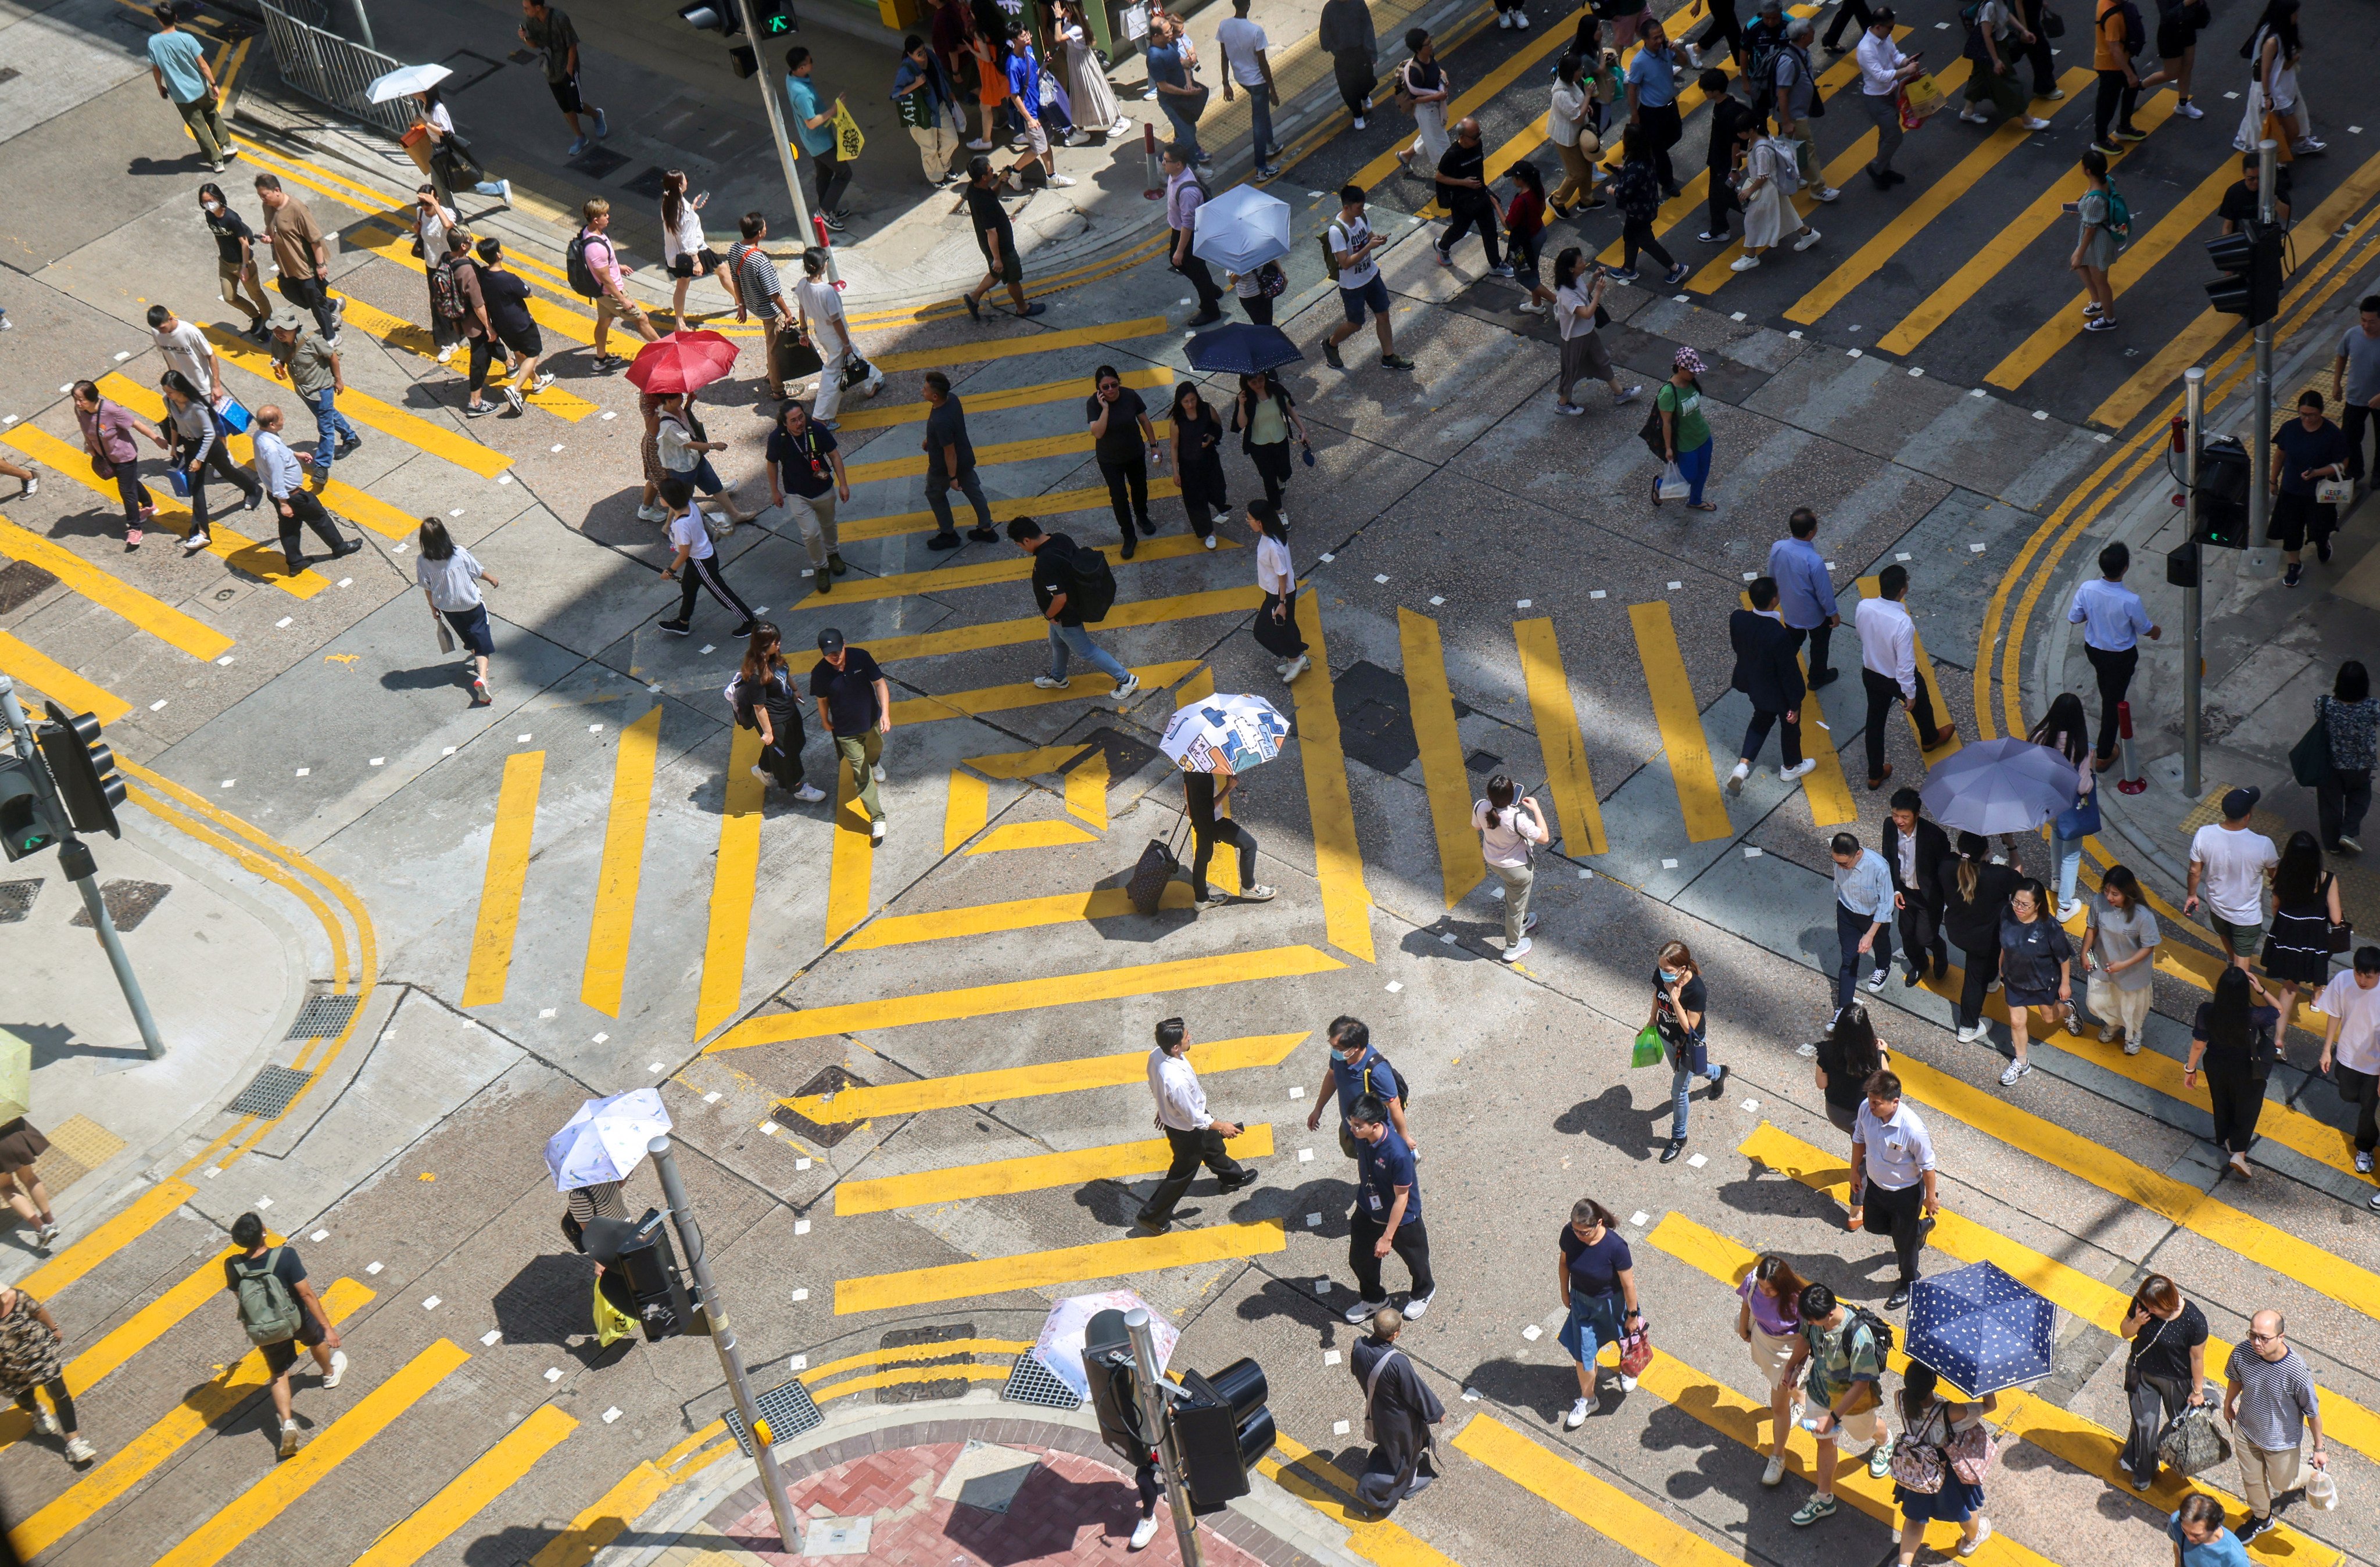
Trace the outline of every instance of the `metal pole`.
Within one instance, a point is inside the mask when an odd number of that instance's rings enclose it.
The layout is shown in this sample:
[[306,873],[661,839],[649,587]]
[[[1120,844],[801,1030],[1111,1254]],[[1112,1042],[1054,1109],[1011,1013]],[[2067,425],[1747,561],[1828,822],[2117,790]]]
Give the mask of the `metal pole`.
[[[755,75],[761,87],[766,113],[771,127],[781,168],[795,214],[795,232],[806,246],[812,226],[799,182],[783,101],[774,82],[774,67],[765,54],[770,42],[760,33],[751,0],[735,0],[744,31],[751,41],[756,65]],[[769,367],[769,374],[773,377],[773,367]]]
[[648,1145],[686,1260],[701,1298],[701,1305],[737,1411],[751,1439],[760,1479],[783,1549],[792,1554],[802,1549],[790,1501],[737,1347],[732,1324],[710,1270],[702,1238],[667,1137],[654,1137]]
[[1196,1518],[1182,1477],[1181,1465],[1171,1422],[1167,1416],[1162,1370],[1158,1363],[1148,1315],[1145,1309],[1135,1308],[1124,1316],[1135,1357],[1137,1394],[1144,1430],[1160,1448],[1162,1475],[1175,1528],[1180,1553],[1184,1567],[1203,1567]]
[[377,53],[377,47],[367,9],[366,0],[348,0],[359,35],[359,41],[365,48]]
[[[2209,556],[2202,548],[2194,557],[2192,585],[2183,590],[2182,637],[2183,647],[2182,718],[2183,794],[2194,800],[2201,794],[2202,693],[2203,665],[2202,640],[2203,582]],[[2185,486],[2185,537],[2194,541],[2197,536],[2199,466],[2205,371],[2193,366],[2184,372],[2186,407]]]
[[[96,883],[96,865],[89,849],[69,829],[59,844],[61,871],[77,886],[140,1034],[147,1055],[155,1061],[167,1054],[137,977]],[[0,717],[4,716],[19,758],[30,764],[35,785],[42,793],[46,815],[61,826],[69,819],[34,741],[31,728],[14,692],[13,680],[0,674]]]
[[[2253,326],[2252,473],[2248,512],[2248,546],[2252,549],[2265,549],[2268,516],[2271,449],[2273,432],[2272,387],[2273,323],[2269,318]],[[2265,138],[2258,145],[2260,182],[2257,223],[2261,229],[2276,223],[2277,141]]]

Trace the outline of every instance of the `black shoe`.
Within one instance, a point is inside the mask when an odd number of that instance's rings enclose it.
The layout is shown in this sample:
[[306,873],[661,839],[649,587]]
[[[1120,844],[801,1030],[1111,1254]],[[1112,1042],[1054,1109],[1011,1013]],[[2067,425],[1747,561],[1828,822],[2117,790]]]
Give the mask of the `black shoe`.
[[690,623],[686,621],[665,621],[658,623],[659,628],[671,634],[683,637],[690,634]]
[[978,322],[982,320],[982,312],[980,304],[977,297],[971,295],[962,295],[962,301],[973,319]]
[[1898,1310],[1907,1306],[1911,1296],[1911,1285],[1907,1282],[1897,1284],[1894,1291],[1886,1300],[1886,1310]]
[[1920,985],[1924,977],[1924,970],[1919,967],[1911,967],[1904,975],[1903,983],[1906,988],[1914,988]]
[[964,541],[956,533],[938,533],[927,541],[926,546],[929,549],[940,551],[962,548]]
[[832,574],[837,576],[847,574],[848,567],[837,552],[830,552],[829,566]]
[[261,486],[248,492],[241,509],[245,512],[255,510],[261,506],[264,499],[264,493]]
[[1326,340],[1321,347],[1326,362],[1332,368],[1343,371],[1346,368],[1337,344]]
[[1153,1235],[1164,1235],[1172,1227],[1172,1220],[1169,1218],[1153,1218],[1145,1214],[1135,1215],[1135,1225]]
[[1120,549],[1121,558],[1128,561],[1134,558],[1136,548],[1136,539],[1132,534],[1126,534],[1123,538]]
[[334,558],[343,558],[364,550],[365,545],[359,536],[346,540],[336,552]]
[[1667,1143],[1659,1158],[1659,1162],[1665,1163],[1676,1161],[1682,1154],[1686,1145],[1686,1138],[1671,1138]]
[[2235,1532],[2237,1539],[2243,1545],[2277,1525],[2277,1519],[2269,1514],[2260,1517],[2250,1517]]
[[1220,1182],[1220,1190],[1222,1195],[1228,1195],[1254,1184],[1258,1178],[1259,1173],[1252,1168],[1245,1168],[1238,1179],[1227,1179]]
[[1717,1075],[1710,1080],[1709,1098],[1715,1103],[1721,1098],[1725,1091],[1725,1084],[1730,1069],[1726,1064],[1720,1064]]
[[819,571],[813,573],[815,594],[825,595],[831,592],[832,576],[830,572]]
[[1001,536],[997,529],[988,526],[975,526],[967,530],[967,537],[979,542],[992,543],[998,542]]
[[1869,168],[1864,171],[1878,190],[1889,189],[1893,182],[1891,172]]
[[1210,306],[1203,309],[1184,322],[1186,328],[1199,328],[1223,319],[1220,310]]
[[747,638],[754,633],[756,621],[748,620],[740,624],[731,634],[738,638]]
[[1888,184],[1895,186],[1906,182],[1908,176],[1897,171],[1888,171],[1887,176]]
[[363,442],[360,437],[349,437],[341,440],[335,448],[334,456],[339,459],[347,458],[361,448]]
[[1840,671],[1831,669],[1811,672],[1806,679],[1806,684],[1811,689],[1821,688],[1838,679]]

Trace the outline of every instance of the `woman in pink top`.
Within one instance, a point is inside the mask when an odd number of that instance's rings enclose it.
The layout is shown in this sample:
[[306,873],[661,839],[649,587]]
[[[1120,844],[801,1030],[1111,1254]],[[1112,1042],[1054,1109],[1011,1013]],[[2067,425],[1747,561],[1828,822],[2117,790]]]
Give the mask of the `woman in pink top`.
[[137,548],[142,540],[142,524],[154,519],[156,509],[152,496],[140,481],[137,469],[139,452],[133,438],[136,431],[165,450],[168,442],[154,425],[102,396],[95,383],[87,380],[75,382],[71,396],[78,421],[97,477],[115,482],[125,510],[127,548]]

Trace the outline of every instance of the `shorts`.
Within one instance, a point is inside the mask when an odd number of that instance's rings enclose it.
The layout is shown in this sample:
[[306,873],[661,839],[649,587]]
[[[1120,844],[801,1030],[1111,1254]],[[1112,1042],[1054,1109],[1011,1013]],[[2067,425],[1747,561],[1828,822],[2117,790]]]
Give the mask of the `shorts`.
[[698,258],[706,273],[716,273],[722,266],[722,258],[707,247],[697,252],[682,254],[669,264],[668,272],[671,277],[678,279],[690,279],[698,275],[695,270],[695,262]]
[[1365,323],[1366,308],[1385,318],[1390,310],[1390,295],[1383,278],[1377,274],[1366,283],[1356,287],[1340,286],[1339,293],[1346,320],[1350,325],[1360,326]]
[[277,1379],[291,1369],[298,1359],[301,1350],[310,1350],[322,1343],[326,1335],[326,1329],[318,1318],[309,1312],[293,1339],[259,1346],[271,1378]]
[[1024,132],[1027,155],[1045,155],[1050,151],[1046,130],[1038,118],[1027,116],[1024,121]]
[[496,330],[497,338],[508,350],[526,357],[535,357],[542,355],[541,332],[535,322],[531,321],[516,332],[499,326]]
[[1014,244],[1003,246],[1002,261],[995,265],[991,260],[988,247],[984,251],[988,271],[994,273],[1000,282],[1009,284],[1021,284],[1022,277],[1021,259]]
[[486,607],[482,602],[464,610],[440,611],[462,645],[480,657],[492,657],[494,651]]
[[2262,921],[2249,924],[2239,924],[2228,921],[2210,909],[2208,912],[2208,923],[2217,935],[2228,939],[2235,953],[2253,958],[2262,953],[2267,925]]
[[[1865,1452],[1875,1446],[1878,1437],[1881,1404],[1857,1414],[1839,1416],[1835,1432],[1839,1453],[1843,1457],[1854,1457]],[[1803,1391],[1799,1419],[1813,1418],[1828,1406],[1810,1395],[1806,1388]]]
[[549,80],[548,87],[558,107],[565,115],[583,112],[577,77],[573,75],[559,80]]
[[634,324],[644,323],[645,314],[641,307],[631,301],[625,301],[607,293],[595,300],[596,319],[599,329],[613,321],[624,319]]
[[2177,61],[2194,45],[2198,30],[2186,22],[2160,20],[2156,27],[2155,44],[2157,56],[2162,61]]

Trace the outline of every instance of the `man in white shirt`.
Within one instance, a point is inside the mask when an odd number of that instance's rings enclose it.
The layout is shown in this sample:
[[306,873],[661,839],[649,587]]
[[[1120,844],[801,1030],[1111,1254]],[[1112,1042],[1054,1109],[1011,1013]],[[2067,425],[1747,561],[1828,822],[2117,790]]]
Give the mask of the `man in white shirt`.
[[[2342,1099],[2358,1107],[2353,1158],[2357,1173],[2372,1174],[2375,1146],[2380,1148],[2380,946],[2366,945],[2355,950],[2353,971],[2335,974],[2312,1003],[2328,1020],[2317,1071],[2333,1077]],[[2380,1193],[2375,1193],[2370,1205],[2380,1211]]]
[[1335,369],[1346,369],[1339,346],[1361,328],[1369,314],[1380,344],[1382,368],[1410,370],[1415,362],[1395,354],[1389,291],[1372,255],[1390,242],[1390,236],[1376,234],[1366,219],[1366,195],[1363,187],[1351,183],[1341,189],[1341,215],[1327,229],[1327,242],[1331,250],[1344,320],[1323,340],[1325,360]]
[[695,488],[686,477],[673,473],[661,486],[662,499],[670,511],[666,536],[674,549],[674,557],[662,574],[664,580],[682,581],[680,606],[674,619],[659,621],[660,629],[680,637],[690,634],[690,615],[700,593],[705,589],[739,621],[730,634],[739,639],[751,635],[758,617],[723,577],[701,510],[695,502]]
[[357,552],[364,548],[361,537],[343,540],[317,496],[305,488],[303,466],[283,437],[284,413],[276,404],[261,404],[255,412],[253,422],[253,465],[278,518],[279,539],[288,573],[294,575],[307,568],[301,547],[301,525],[311,528],[327,547],[331,560]]
[[1936,724],[1929,692],[1916,675],[1914,627],[1903,603],[1908,586],[1908,570],[1897,562],[1884,568],[1878,576],[1879,597],[1862,598],[1853,620],[1863,650],[1863,680],[1868,700],[1865,734],[1869,790],[1878,790],[1893,770],[1884,757],[1886,727],[1895,700],[1905,702],[1914,718],[1925,750],[1933,750],[1943,739]]
[[1262,184],[1277,176],[1281,170],[1275,161],[1282,151],[1274,139],[1270,112],[1280,102],[1267,56],[1268,38],[1262,28],[1248,18],[1251,0],[1232,0],[1233,17],[1219,25],[1217,38],[1228,66],[1223,74],[1223,94],[1226,103],[1233,98],[1235,85],[1245,90],[1250,102],[1256,180]]
[[841,294],[825,277],[826,253],[816,247],[808,247],[801,258],[806,279],[795,287],[795,302],[803,327],[822,363],[810,416],[830,431],[834,428],[848,370],[856,364],[868,368],[861,393],[872,399],[883,386],[884,375],[859,358],[844,310]]
[[1156,1123],[1171,1145],[1172,1159],[1166,1175],[1136,1215],[1135,1223],[1153,1234],[1162,1235],[1172,1228],[1173,1211],[1202,1163],[1220,1179],[1220,1194],[1226,1196],[1256,1181],[1258,1173],[1237,1163],[1226,1151],[1226,1139],[1241,1136],[1242,1125],[1211,1118],[1196,1070],[1186,1057],[1190,1043],[1184,1020],[1177,1017],[1161,1021],[1155,1027],[1155,1044],[1148,1062],[1148,1083],[1156,1106]]
[[1905,136],[1900,119],[1900,95],[1902,88],[1923,69],[1916,54],[1903,54],[1892,42],[1896,18],[1889,6],[1880,6],[1870,12],[1870,23],[1856,46],[1855,57],[1863,80],[1863,103],[1878,134],[1876,153],[1865,171],[1879,190],[1902,182],[1907,177],[1891,169],[1892,161]]
[[152,330],[152,339],[169,368],[181,372],[212,407],[221,405],[221,383],[214,351],[201,331],[191,323],[178,319],[168,307],[159,305],[151,307],[146,318]]
[[2103,772],[2112,766],[2119,725],[2119,707],[2124,701],[2138,661],[2137,638],[2143,633],[2153,640],[2161,637],[2161,628],[2151,621],[2139,596],[2121,583],[2131,561],[2128,548],[2120,541],[2109,544],[2097,558],[2102,576],[2079,585],[2070,608],[2069,622],[2084,626],[2085,652],[2097,678],[2102,711],[2095,753],[2096,769]]
[[2271,838],[2249,829],[2249,818],[2262,792],[2252,786],[2228,790],[2221,802],[2222,823],[2203,826],[2192,838],[2183,914],[2195,914],[2200,905],[2200,888],[2204,881],[2210,925],[2233,961],[2244,968],[2260,954],[2265,931],[2263,894],[2277,864],[2277,850]]
[[1894,1247],[1900,1275],[1886,1308],[1904,1308],[1919,1274],[1918,1257],[1930,1223],[1938,1211],[1935,1151],[1924,1121],[1902,1100],[1902,1085],[1895,1073],[1882,1069],[1869,1082],[1866,1098],[1856,1114],[1852,1135],[1852,1180],[1855,1204],[1867,1210],[1864,1223],[1868,1233],[1887,1236]]

